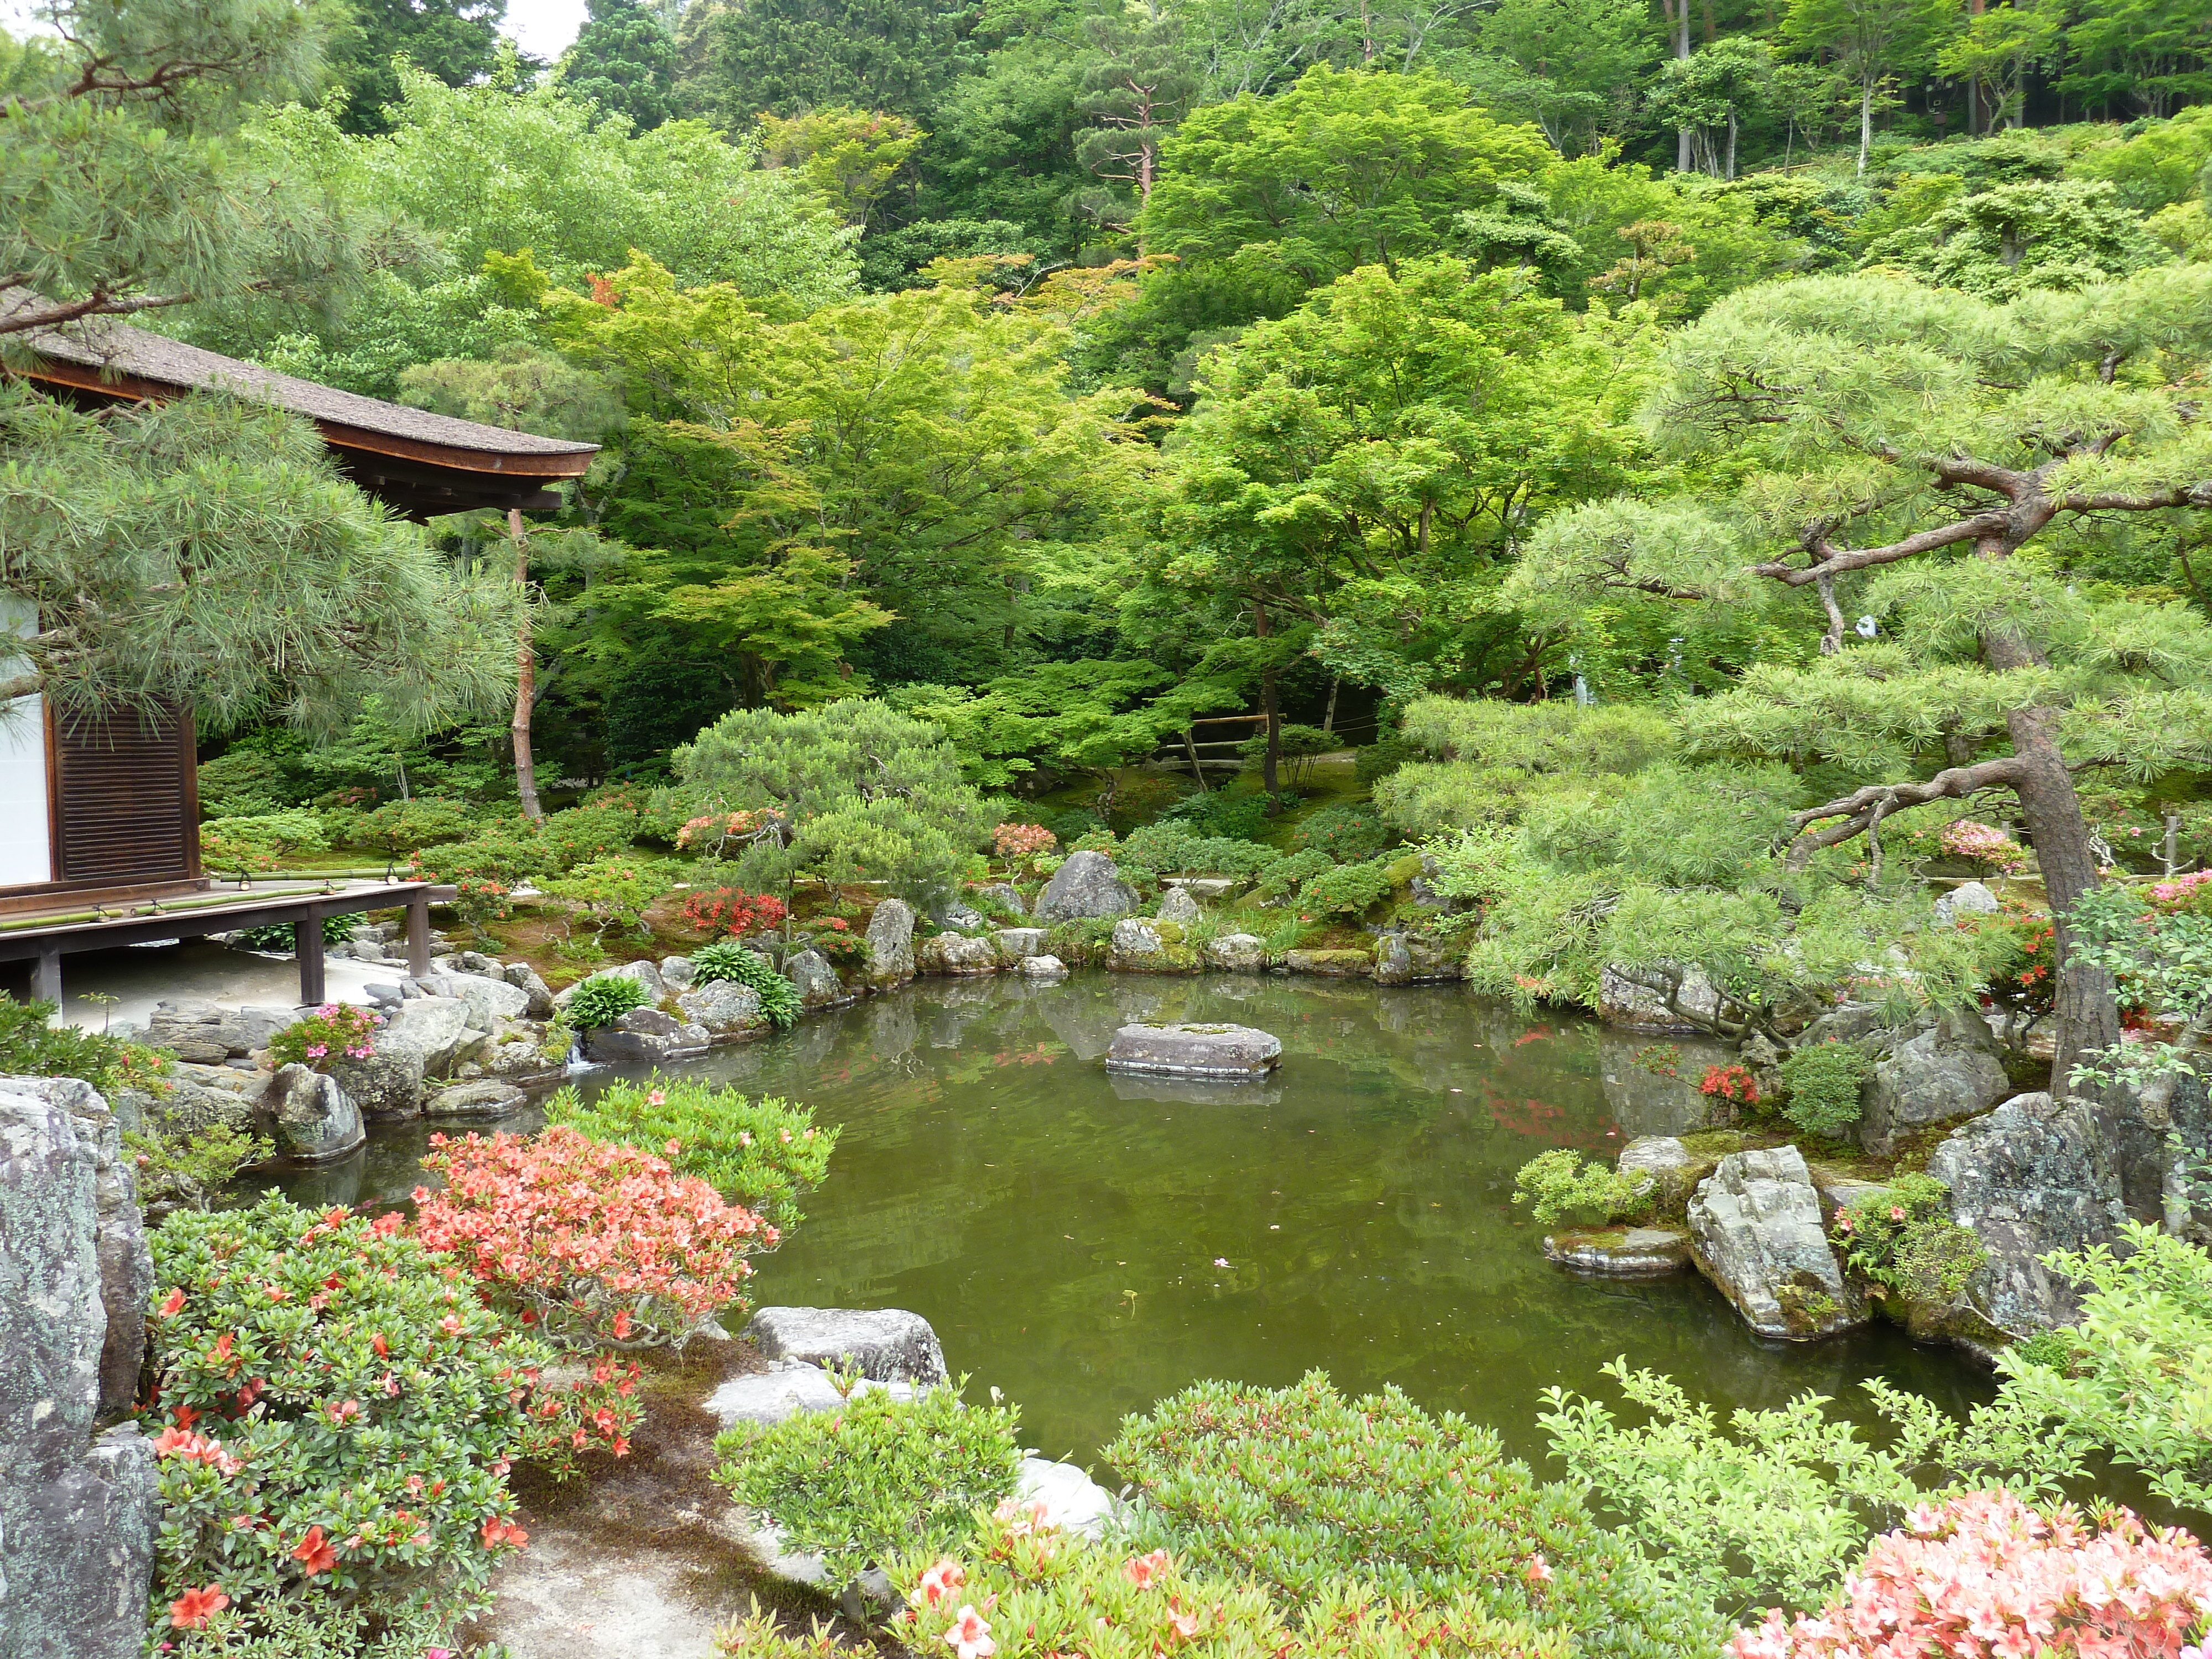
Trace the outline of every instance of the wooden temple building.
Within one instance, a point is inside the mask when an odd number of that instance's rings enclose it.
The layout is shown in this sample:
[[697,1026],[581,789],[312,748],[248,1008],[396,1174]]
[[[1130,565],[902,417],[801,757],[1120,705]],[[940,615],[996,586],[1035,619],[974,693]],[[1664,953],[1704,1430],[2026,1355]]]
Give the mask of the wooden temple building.
[[[195,726],[188,708],[95,722],[61,720],[33,696],[0,708],[0,963],[32,961],[33,994],[58,1001],[62,955],[286,921],[295,925],[304,1003],[322,998],[321,921],[327,915],[405,907],[413,969],[428,972],[428,888],[422,883],[334,880],[256,884],[250,890],[222,892],[200,868]],[[546,510],[559,505],[558,484],[582,475],[598,447],[522,433],[392,404],[268,370],[109,319],[91,319],[58,329],[25,331],[15,343],[35,355],[2,371],[80,405],[173,399],[191,393],[226,393],[282,408],[313,422],[340,469],[369,495],[415,520],[472,509]],[[35,301],[24,289],[0,289],[0,318]]]

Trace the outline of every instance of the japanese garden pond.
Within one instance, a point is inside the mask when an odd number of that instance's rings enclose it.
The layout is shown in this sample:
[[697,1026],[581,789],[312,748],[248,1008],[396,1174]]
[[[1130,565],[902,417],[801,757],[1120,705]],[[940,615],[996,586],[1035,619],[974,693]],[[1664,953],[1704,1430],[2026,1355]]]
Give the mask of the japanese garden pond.
[[[1515,1170],[1540,1151],[1565,1146],[1608,1157],[1635,1133],[1671,1133],[1681,1086],[1637,1065],[1650,1040],[1583,1023],[1532,1022],[1455,987],[1400,988],[1276,976],[1176,980],[1088,973],[1042,986],[1012,977],[925,981],[678,1068],[746,1091],[802,1100],[842,1133],[829,1177],[788,1243],[757,1263],[757,1300],[790,1304],[907,1307],[935,1325],[952,1370],[1021,1405],[1028,1443],[1085,1461],[1128,1413],[1202,1376],[1280,1385],[1318,1367],[1352,1391],[1396,1382],[1425,1407],[1455,1410],[1499,1429],[1514,1451],[1540,1463],[1545,1387],[1603,1394],[1601,1364],[1616,1357],[1672,1375],[1715,1408],[1773,1405],[1812,1387],[1862,1415],[1860,1379],[1882,1375],[1957,1410],[1990,1394],[1988,1379],[1949,1350],[1918,1346],[1886,1324],[1808,1346],[1762,1343],[1700,1276],[1615,1283],[1571,1277],[1540,1255],[1540,1230],[1511,1202]],[[1128,1021],[1182,1018],[1255,1024],[1282,1038],[1282,1066],[1265,1085],[1205,1085],[1108,1074],[1102,1060],[1115,1028]],[[387,1124],[348,1163],[285,1176],[280,1183],[306,1202],[391,1203],[412,1189],[429,1127]],[[587,1092],[617,1074],[596,1069],[578,1079]],[[499,1127],[535,1127],[534,1113]]]

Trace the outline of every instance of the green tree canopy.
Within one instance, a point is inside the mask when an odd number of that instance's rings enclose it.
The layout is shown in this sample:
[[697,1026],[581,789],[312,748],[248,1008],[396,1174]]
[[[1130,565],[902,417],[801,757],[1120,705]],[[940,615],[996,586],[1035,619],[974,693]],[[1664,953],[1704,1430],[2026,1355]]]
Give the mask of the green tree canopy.
[[635,131],[646,132],[663,123],[673,112],[672,97],[678,53],[675,40],[658,15],[636,0],[588,0],[588,19],[558,66],[557,82],[568,96],[595,103],[605,111],[628,116]]
[[[2160,268],[2073,295],[2030,292],[2008,306],[1881,276],[1808,279],[1734,296],[1677,337],[1645,418],[1662,449],[1691,464],[1726,463],[1741,483],[1709,504],[1616,500],[1559,514],[1544,526],[1508,591],[1538,606],[1636,591],[1691,604],[1759,604],[1761,592],[1816,595],[1826,620],[1817,666],[1756,668],[1736,690],[1698,704],[1692,738],[1709,750],[1823,766],[1851,786],[1793,817],[1790,864],[1867,836],[1870,881],[1879,881],[1883,821],[1912,807],[1990,794],[2017,800],[2059,924],[2058,1073],[2118,1039],[2110,978],[2065,957],[2069,908],[2098,884],[2098,863],[2073,779],[2078,768],[2110,765],[2139,779],[2212,756],[2204,687],[2212,671],[2212,629],[2185,605],[2092,597],[2068,574],[2125,520],[2172,535],[2212,502],[2212,441],[2191,417],[2193,366],[2212,345],[2212,270]],[[1883,637],[1863,644],[1850,618],[1863,611]]]
[[400,100],[402,64],[457,88],[484,79],[494,69],[499,52],[498,26],[505,15],[507,0],[343,0],[346,22],[334,35],[329,57],[330,69],[345,98],[340,121],[347,131],[370,135],[388,130],[386,107]]

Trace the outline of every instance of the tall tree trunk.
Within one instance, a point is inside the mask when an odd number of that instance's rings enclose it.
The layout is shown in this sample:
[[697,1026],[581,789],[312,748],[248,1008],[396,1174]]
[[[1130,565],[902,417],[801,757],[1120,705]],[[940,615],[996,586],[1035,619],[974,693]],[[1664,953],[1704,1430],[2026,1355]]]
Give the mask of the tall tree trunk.
[[[1978,73],[1970,73],[1966,78],[1967,104],[1967,126],[1969,137],[1978,136],[1979,116],[1979,76]],[[1984,13],[1986,0],[1968,0],[1969,17],[1978,16]]]
[[1334,715],[1336,709],[1340,683],[1340,677],[1332,676],[1322,730],[1326,734],[1333,734]]
[[[2070,1091],[2069,1074],[2075,1065],[2118,1045],[2120,1031],[2114,982],[2105,970],[2071,961],[2069,914],[2075,902],[2099,884],[2099,868],[2075,784],[2056,738],[2057,711],[2031,705],[2008,714],[2008,732],[2021,770],[2014,784],[2055,921],[2054,955],[2058,966],[2054,1008],[2055,1041],[2051,1090],[2061,1098]],[[2042,658],[2015,634],[1993,631],[1982,636],[1984,659],[2002,672],[2036,666]]]
[[1736,165],[1738,128],[1737,111],[1732,100],[1728,107],[1728,134],[1725,177],[1728,181],[1734,181],[1736,177]]
[[[1280,735],[1276,690],[1276,669],[1270,659],[1261,669],[1261,696],[1264,735],[1262,777],[1264,791],[1272,802],[1278,792],[1280,755]],[[1268,636],[1267,620],[1263,603],[1255,600],[1255,637],[1264,640]]]
[[536,784],[531,738],[531,725],[535,700],[534,643],[526,605],[529,588],[528,551],[520,508],[509,508],[508,526],[515,557],[515,580],[526,602],[518,629],[518,693],[510,726],[520,801],[525,816],[534,823],[543,822],[544,815]]
[[1858,175],[1863,177],[1866,171],[1870,150],[1872,95],[1875,83],[1871,79],[1863,79],[1860,105],[1860,139],[1856,171]]
[[[1668,27],[1670,50],[1675,58],[1686,60],[1690,55],[1689,0],[1662,0]],[[1678,128],[1677,173],[1686,173],[1693,171],[1692,132],[1689,125]]]

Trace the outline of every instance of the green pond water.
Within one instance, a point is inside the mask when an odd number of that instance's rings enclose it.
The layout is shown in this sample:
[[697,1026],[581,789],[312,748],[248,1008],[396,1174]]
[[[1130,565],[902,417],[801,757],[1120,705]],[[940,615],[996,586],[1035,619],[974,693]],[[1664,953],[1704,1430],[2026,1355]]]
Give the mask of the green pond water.
[[[1513,1172],[1540,1151],[1565,1146],[1609,1157],[1628,1135],[1681,1128],[1690,1090],[1635,1063],[1650,1042],[1582,1024],[1534,1024],[1455,988],[1391,988],[1270,977],[1170,980],[1081,974],[1059,984],[932,979],[682,1068],[747,1091],[803,1099],[842,1131],[830,1178],[789,1242],[758,1263],[757,1300],[794,1304],[907,1307],[928,1318],[953,1368],[1021,1405],[1029,1444],[1086,1460],[1127,1414],[1202,1376],[1280,1385],[1318,1366],[1350,1390],[1395,1382],[1425,1407],[1455,1410],[1498,1428],[1516,1451],[1540,1462],[1542,1389],[1601,1390],[1600,1364],[1617,1356],[1670,1373],[1715,1407],[1771,1405],[1807,1387],[1856,1404],[1861,1378],[1883,1375],[1954,1408],[1988,1395],[1988,1380],[1948,1350],[1919,1347],[1887,1325],[1811,1346],[1762,1343],[1699,1277],[1615,1284],[1574,1278],[1546,1262],[1534,1225],[1511,1203]],[[1285,1061],[1267,1084],[1224,1088],[1109,1076],[1102,1060],[1115,1027],[1133,1019],[1248,1023],[1280,1036]],[[284,1182],[303,1201],[388,1202],[405,1196],[428,1130],[411,1124],[381,1134],[354,1161]],[[1686,1044],[1680,1070],[1698,1076],[1706,1057]]]

